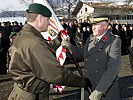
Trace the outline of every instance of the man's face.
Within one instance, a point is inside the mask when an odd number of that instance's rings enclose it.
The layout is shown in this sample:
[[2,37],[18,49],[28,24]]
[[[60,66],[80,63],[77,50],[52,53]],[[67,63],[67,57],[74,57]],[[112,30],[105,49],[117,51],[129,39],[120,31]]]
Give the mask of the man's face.
[[49,25],[50,25],[49,20],[50,18],[40,15],[40,19],[39,23],[40,21],[39,27],[40,25],[40,31],[42,32],[46,32]]
[[107,22],[100,22],[92,25],[93,35],[96,36],[101,36],[103,34],[105,34],[103,33],[107,31],[107,26],[108,26]]
[[86,32],[87,28],[86,30],[86,27],[83,27],[83,32]]
[[117,25],[115,27],[118,31],[118,25]]

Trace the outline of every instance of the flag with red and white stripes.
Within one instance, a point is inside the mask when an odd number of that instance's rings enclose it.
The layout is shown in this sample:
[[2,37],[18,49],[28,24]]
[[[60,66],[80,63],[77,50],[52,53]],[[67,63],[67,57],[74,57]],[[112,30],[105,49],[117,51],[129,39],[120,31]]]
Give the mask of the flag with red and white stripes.
[[[59,33],[60,32],[61,32],[60,35],[62,39],[66,39],[68,36],[60,22],[56,15],[46,0],[32,0],[33,3],[39,3],[45,6],[50,9],[51,13],[52,11],[52,16],[50,18],[50,26],[48,27],[48,31],[44,33],[42,33],[43,37],[48,40],[52,40],[56,38],[56,37]],[[56,55],[58,62],[59,60],[60,65],[63,65],[65,61],[66,57],[66,51],[61,45],[56,51]],[[59,94],[61,94],[62,90],[66,87],[64,86],[55,86],[52,84],[51,83],[50,88]]]

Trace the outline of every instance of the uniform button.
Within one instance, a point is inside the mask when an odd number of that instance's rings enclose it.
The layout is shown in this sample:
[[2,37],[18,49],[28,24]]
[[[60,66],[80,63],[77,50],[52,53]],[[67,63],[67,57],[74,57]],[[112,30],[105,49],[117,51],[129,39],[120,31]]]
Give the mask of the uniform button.
[[99,51],[103,50],[101,49],[100,47]]
[[85,59],[86,62],[88,59]]
[[95,60],[98,61],[98,59]]
[[96,70],[95,72],[97,73],[99,71]]

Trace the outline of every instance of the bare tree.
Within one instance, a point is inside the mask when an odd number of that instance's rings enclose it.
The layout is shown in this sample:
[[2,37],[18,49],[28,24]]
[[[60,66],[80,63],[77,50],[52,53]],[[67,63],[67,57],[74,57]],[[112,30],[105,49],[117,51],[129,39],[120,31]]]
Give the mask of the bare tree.
[[50,5],[52,6],[56,14],[60,16],[62,15],[63,16],[68,17],[66,18],[70,19],[72,10],[74,7],[74,5],[76,5],[77,0],[65,0],[65,3],[57,3],[56,5],[52,5],[54,6]]
[[132,1],[133,3],[133,0],[125,0],[125,1],[129,6]]
[[71,10],[77,1],[75,0],[66,0],[66,1],[68,5],[68,10],[67,8],[68,14],[68,20],[71,16]]
[[28,6],[30,2],[31,4],[32,2],[32,0],[19,0],[20,4],[25,4],[23,5]]

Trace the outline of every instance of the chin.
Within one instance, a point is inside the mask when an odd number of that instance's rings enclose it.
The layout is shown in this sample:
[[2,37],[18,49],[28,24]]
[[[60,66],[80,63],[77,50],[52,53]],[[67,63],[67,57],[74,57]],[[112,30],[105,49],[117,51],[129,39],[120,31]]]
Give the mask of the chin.
[[94,36],[98,35],[94,33],[93,33]]

